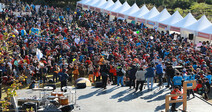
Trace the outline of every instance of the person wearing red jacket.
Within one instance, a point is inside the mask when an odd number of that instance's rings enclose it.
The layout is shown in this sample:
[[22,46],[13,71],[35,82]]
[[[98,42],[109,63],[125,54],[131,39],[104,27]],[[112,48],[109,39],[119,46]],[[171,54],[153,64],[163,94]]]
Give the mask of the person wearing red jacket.
[[[181,94],[183,93],[179,90],[179,86],[175,86],[173,92],[172,90],[171,94]],[[176,103],[172,103],[171,111],[174,111],[172,112],[177,111],[176,108]],[[171,97],[171,100],[177,100],[179,96],[173,96],[175,97]]]
[[109,69],[110,77],[110,82],[113,81],[113,85],[116,85],[117,80],[117,76],[116,69],[114,66],[115,65],[110,65],[110,71]]

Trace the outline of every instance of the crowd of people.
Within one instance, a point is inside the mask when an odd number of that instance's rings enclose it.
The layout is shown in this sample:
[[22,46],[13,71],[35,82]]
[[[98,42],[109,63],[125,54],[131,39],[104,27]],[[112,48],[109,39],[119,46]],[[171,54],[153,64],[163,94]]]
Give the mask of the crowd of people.
[[[158,86],[162,86],[164,81],[168,82],[167,88],[172,87],[169,89],[176,87],[181,91],[182,81],[191,80],[197,80],[197,88],[193,90],[201,93],[209,93],[210,89],[212,68],[212,45],[208,42],[201,42],[196,44],[186,38],[174,33],[170,34],[169,31],[159,31],[149,28],[142,24],[133,24],[129,23],[125,20],[118,20],[116,17],[113,21],[109,21],[109,14],[101,13],[93,11],[85,11],[78,7],[74,12],[69,9],[65,10],[57,7],[43,6],[38,7],[32,4],[18,2],[7,5],[1,15],[0,28],[0,68],[4,77],[4,84],[11,84],[13,80],[23,76],[26,77],[26,84],[30,84],[35,80],[46,83],[48,73],[53,75],[53,82],[61,81],[61,86],[67,85],[67,81],[73,83],[80,77],[88,77],[92,83],[102,81],[102,86],[106,89],[107,83],[124,86],[129,79],[129,87],[142,90],[144,83],[147,79],[147,86],[149,90],[153,90],[153,82],[159,82]],[[181,70],[175,68],[175,66],[181,66]],[[15,12],[23,12],[16,16]],[[189,90],[188,95],[194,92]]]

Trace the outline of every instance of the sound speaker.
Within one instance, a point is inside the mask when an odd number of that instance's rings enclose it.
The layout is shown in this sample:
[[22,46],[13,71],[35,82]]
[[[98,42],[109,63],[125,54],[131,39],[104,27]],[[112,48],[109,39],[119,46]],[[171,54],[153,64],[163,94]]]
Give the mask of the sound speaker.
[[189,34],[189,40],[193,40],[194,34]]
[[97,88],[101,88],[102,86],[102,82],[95,82],[95,87]]
[[81,89],[86,88],[86,83],[77,83],[76,86],[76,88]]
[[61,111],[64,112],[70,112],[74,109],[74,105],[73,104],[71,105],[67,105],[60,108]]

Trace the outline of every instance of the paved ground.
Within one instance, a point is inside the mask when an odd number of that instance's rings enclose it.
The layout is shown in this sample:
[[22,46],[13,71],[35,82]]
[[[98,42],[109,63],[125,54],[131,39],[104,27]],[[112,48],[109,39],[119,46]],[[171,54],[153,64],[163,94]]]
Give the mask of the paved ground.
[[[104,90],[100,88],[88,87],[85,89],[77,89],[77,103],[80,107],[80,110],[75,110],[78,112],[157,112],[164,111],[165,107],[165,95],[169,94],[171,90],[164,88],[160,90],[155,86],[155,89],[151,91],[145,90],[142,92],[134,92],[134,90],[131,90],[126,87],[108,86],[106,90]],[[210,105],[198,98],[193,98],[188,101],[188,107],[187,107],[189,112],[212,112],[212,106]],[[18,97],[25,96],[34,96],[31,94],[38,94],[38,92],[33,92],[30,90],[23,90],[16,92],[18,93]],[[182,109],[182,103],[178,103],[180,104],[177,104],[178,108]]]

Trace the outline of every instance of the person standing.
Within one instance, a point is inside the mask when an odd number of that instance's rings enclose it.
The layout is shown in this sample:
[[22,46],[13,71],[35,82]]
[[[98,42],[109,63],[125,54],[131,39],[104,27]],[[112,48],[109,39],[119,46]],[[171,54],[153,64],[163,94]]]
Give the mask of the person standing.
[[150,89],[149,84],[150,80],[151,82],[151,89],[152,91],[153,85],[154,71],[154,69],[151,64],[148,64],[148,68],[146,69],[147,73],[146,71],[145,78],[147,79],[147,83],[148,91]]
[[173,77],[173,86],[178,86],[179,88],[179,90],[181,90],[182,80],[183,79],[182,76],[181,77],[179,73],[177,73],[176,76]]
[[136,72],[135,77],[136,75],[136,89],[135,87],[136,90],[135,91],[139,90],[138,89],[139,84],[141,84],[140,87],[140,91],[142,91],[145,80],[145,75],[147,71],[145,69],[145,72],[141,66],[140,69]]
[[[172,90],[171,94],[181,94],[183,93],[179,90],[179,86],[175,86],[173,92]],[[176,108],[176,103],[172,103],[171,111],[177,111]],[[178,98],[178,96],[173,96],[175,97],[171,97],[171,100],[177,100]]]
[[57,82],[58,76],[58,74],[60,70],[59,66],[56,64],[55,64],[53,68],[53,72],[54,70],[53,75],[53,82]]
[[163,70],[162,65],[157,62],[155,63],[156,65],[156,74],[159,80],[159,82],[158,86],[160,86],[164,83],[162,82]]
[[108,76],[109,71],[108,67],[103,61],[103,65],[101,67],[102,83],[102,88],[106,89],[107,84],[107,80],[109,75]]
[[175,70],[172,66],[171,64],[168,64],[166,68],[166,73],[168,85],[166,86],[168,89],[170,84],[172,89],[173,86],[172,83],[172,80],[175,74]]
[[135,86],[135,79],[136,79],[135,75],[137,71],[137,69],[135,65],[132,65],[132,69],[131,67],[129,75],[130,83],[130,90],[132,85],[134,90]]
[[59,73],[58,76],[59,74],[59,79],[61,82],[61,92],[62,90],[63,92],[62,87],[67,86],[68,73],[67,75],[66,70],[67,69],[63,69],[62,72]]
[[124,75],[123,71],[122,73],[122,69],[123,69],[121,65],[119,64],[117,67],[116,72],[117,70],[117,85],[118,87],[120,82],[121,84],[121,86],[124,87],[123,79]]

